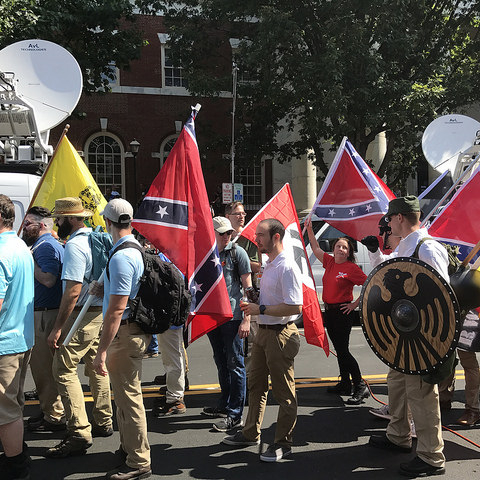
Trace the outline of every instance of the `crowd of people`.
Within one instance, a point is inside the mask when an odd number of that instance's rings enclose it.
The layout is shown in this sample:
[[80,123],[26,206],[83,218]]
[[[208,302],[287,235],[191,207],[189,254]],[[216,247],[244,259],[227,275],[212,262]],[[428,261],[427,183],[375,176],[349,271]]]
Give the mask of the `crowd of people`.
[[[94,214],[85,208],[79,198],[57,198],[53,212],[43,207],[31,207],[24,218],[22,240],[12,229],[16,211],[10,199],[0,194],[0,439],[4,452],[0,459],[3,479],[30,479],[28,447],[23,440],[24,427],[33,432],[65,431],[64,440],[46,451],[46,456],[53,459],[86,454],[95,438],[113,435],[111,389],[114,395],[122,463],[105,477],[114,480],[143,479],[152,475],[147,423],[141,385],[142,362],[153,338],[129,319],[129,299],[136,298],[144,268],[141,250],[148,247],[144,238],[139,241],[132,233],[133,208],[127,201],[113,194],[102,213],[113,242],[103,283],[93,277],[93,255],[86,221]],[[301,345],[295,319],[302,312],[303,298],[301,272],[284,247],[285,226],[275,218],[262,220],[256,227],[255,244],[239,236],[245,224],[245,209],[239,201],[226,206],[225,215],[212,218],[216,242],[234,318],[208,333],[221,391],[217,404],[204,407],[203,414],[214,419],[213,429],[227,434],[221,442],[236,447],[259,445],[270,380],[279,408],[273,441],[259,457],[262,462],[276,462],[292,453],[293,433],[298,414],[293,363]],[[400,473],[409,477],[444,474],[445,470],[438,385],[424,383],[419,375],[407,375],[391,368],[388,375],[389,423],[385,434],[370,437],[370,446],[409,453],[412,449],[412,416],[417,438],[416,455],[411,461],[400,465]],[[349,397],[346,404],[359,405],[369,394],[357,361],[349,351],[349,338],[359,298],[353,299],[353,285],[362,285],[367,277],[356,264],[351,239],[342,236],[333,243],[333,256],[319,247],[310,221],[305,222],[312,251],[325,267],[323,298],[325,307],[324,321],[338,358],[340,382],[328,391]],[[448,257],[444,246],[429,237],[425,228],[420,228],[420,209],[417,197],[409,196],[391,200],[382,228],[391,234],[392,255],[382,254],[375,236],[364,239],[373,267],[388,258],[417,255],[448,281]],[[156,401],[152,414],[160,416],[186,413],[184,398],[187,363],[181,328],[173,327],[157,335],[167,375],[155,382],[165,384],[162,397]],[[479,421],[479,365],[463,353],[459,356],[476,376],[470,383],[464,424],[472,425]],[[39,414],[23,422],[24,382],[29,364],[41,404]],[[93,397],[92,419],[87,418],[83,389],[76,369],[83,362]],[[94,300],[86,313],[75,322],[89,296]],[[444,395],[453,389],[450,376]],[[243,411],[248,396],[248,411],[244,421]],[[54,223],[58,229],[59,242],[53,234]]]

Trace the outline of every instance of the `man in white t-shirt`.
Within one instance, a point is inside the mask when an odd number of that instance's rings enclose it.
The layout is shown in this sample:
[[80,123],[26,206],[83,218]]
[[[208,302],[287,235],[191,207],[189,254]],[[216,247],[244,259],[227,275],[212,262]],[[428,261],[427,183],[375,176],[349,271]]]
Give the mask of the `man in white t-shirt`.
[[293,260],[287,256],[283,246],[285,227],[277,219],[265,219],[258,224],[256,231],[256,242],[261,253],[265,253],[269,257],[260,282],[260,305],[252,303],[242,304],[242,309],[246,315],[259,315],[259,330],[252,351],[248,374],[249,400],[248,413],[244,428],[234,435],[225,437],[223,443],[236,446],[256,445],[260,443],[261,425],[265,410],[268,391],[268,376],[270,375],[273,393],[279,404],[279,408],[274,441],[260,457],[262,461],[275,462],[290,454],[293,439],[292,434],[297,418],[297,403],[294,376],[294,359],[298,352],[300,344],[298,330],[293,321],[302,310],[303,300],[301,273]]

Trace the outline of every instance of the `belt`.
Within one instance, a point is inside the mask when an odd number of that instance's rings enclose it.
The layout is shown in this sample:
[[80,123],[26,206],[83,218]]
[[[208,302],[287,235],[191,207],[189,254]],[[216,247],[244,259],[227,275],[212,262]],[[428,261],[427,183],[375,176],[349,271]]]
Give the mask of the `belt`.
[[35,306],[34,311],[43,311],[56,310],[60,307],[36,307]]
[[290,321],[285,324],[258,324],[259,328],[265,329],[269,329],[279,331],[283,330],[286,327],[294,323],[293,321]]
[[347,301],[347,302],[338,303],[332,304],[324,303],[324,309],[327,310],[340,309],[341,305],[343,305],[346,303],[351,303]]
[[[103,308],[102,306],[90,306],[88,310],[88,311],[93,312],[101,312]],[[84,307],[82,306],[75,306],[74,309],[74,311],[82,311],[80,310]]]

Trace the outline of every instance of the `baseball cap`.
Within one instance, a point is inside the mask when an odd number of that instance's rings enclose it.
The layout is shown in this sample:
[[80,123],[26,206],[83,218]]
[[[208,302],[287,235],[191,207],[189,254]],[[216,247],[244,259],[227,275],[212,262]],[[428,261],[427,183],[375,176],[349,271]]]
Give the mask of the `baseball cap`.
[[225,217],[219,216],[213,218],[213,222],[214,230],[219,233],[224,233],[228,231],[232,231],[234,230],[231,224],[230,220]]
[[128,201],[124,199],[118,198],[109,201],[105,207],[105,209],[99,214],[104,216],[113,222],[124,224],[128,224],[133,218],[133,207]]
[[420,206],[419,201],[417,197],[413,195],[408,195],[410,196],[401,197],[394,199],[389,202],[389,206],[386,215],[387,216],[398,214],[404,214],[412,212],[420,212]]

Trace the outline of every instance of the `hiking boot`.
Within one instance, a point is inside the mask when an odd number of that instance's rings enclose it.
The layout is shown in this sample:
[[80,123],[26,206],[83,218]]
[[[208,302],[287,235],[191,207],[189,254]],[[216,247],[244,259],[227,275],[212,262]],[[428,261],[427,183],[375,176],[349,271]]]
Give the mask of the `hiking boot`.
[[410,477],[410,478],[423,477],[435,475],[441,475],[445,474],[445,467],[433,466],[425,462],[417,456],[409,462],[400,464],[399,473],[402,475]]
[[272,444],[274,445],[270,445],[264,453],[260,455],[260,460],[266,462],[276,462],[287,456],[291,454],[292,451],[290,446],[281,445],[277,444]]
[[106,480],[118,480],[145,479],[151,477],[152,472],[150,467],[129,467],[126,463],[106,473]]
[[351,395],[352,393],[352,386],[351,382],[341,381],[340,382],[333,386],[331,386],[327,387],[327,392],[330,393],[341,395]]
[[249,440],[243,435],[242,431],[238,431],[238,432],[231,436],[227,436],[222,439],[222,443],[229,445],[236,446],[250,446],[259,445],[260,443],[260,439],[254,440]]
[[92,442],[84,439],[80,439],[72,437],[67,437],[57,445],[48,449],[45,455],[48,458],[65,458],[71,456],[83,455],[86,454],[86,450],[92,446]]
[[241,418],[235,419],[229,416],[228,416],[224,418],[213,424],[213,429],[220,432],[227,432],[232,430],[237,427],[241,427],[243,426],[243,422]]
[[31,480],[30,471],[31,459],[28,454],[23,451],[23,452],[13,457],[6,457],[5,454],[0,455],[0,467],[2,471],[1,475],[3,480]]
[[466,409],[463,415],[458,419],[456,423],[466,426],[473,426],[479,422],[480,420],[480,413],[473,411],[469,409]]
[[183,414],[186,412],[186,408],[185,404],[181,401],[177,400],[176,402],[170,403],[164,402],[166,403],[156,405],[153,409],[152,412],[154,416],[159,417],[168,416],[176,414]]
[[362,403],[363,403],[363,399],[367,398],[370,394],[369,390],[367,386],[363,380],[359,383],[359,384],[354,387],[354,392],[351,398],[349,398],[346,402],[347,404],[354,405],[358,405]]
[[221,409],[217,407],[204,407],[201,413],[207,416],[215,418],[223,418],[227,417],[227,412],[225,408]]
[[113,426],[110,424],[104,426],[100,426],[94,423],[92,423],[92,427],[91,431],[93,437],[109,437],[114,434]]
[[37,423],[27,421],[27,430],[31,432],[38,432],[36,433],[45,432],[51,432],[66,431],[66,423],[56,423],[50,422],[43,418],[39,422],[35,422]]
[[412,446],[404,447],[396,444],[390,441],[385,433],[384,435],[372,435],[369,440],[369,445],[378,448],[400,452],[405,453],[410,453],[412,450]]
[[378,408],[373,408],[369,410],[369,413],[379,418],[387,420],[391,420],[392,416],[389,413],[389,405],[383,405],[382,407]]

